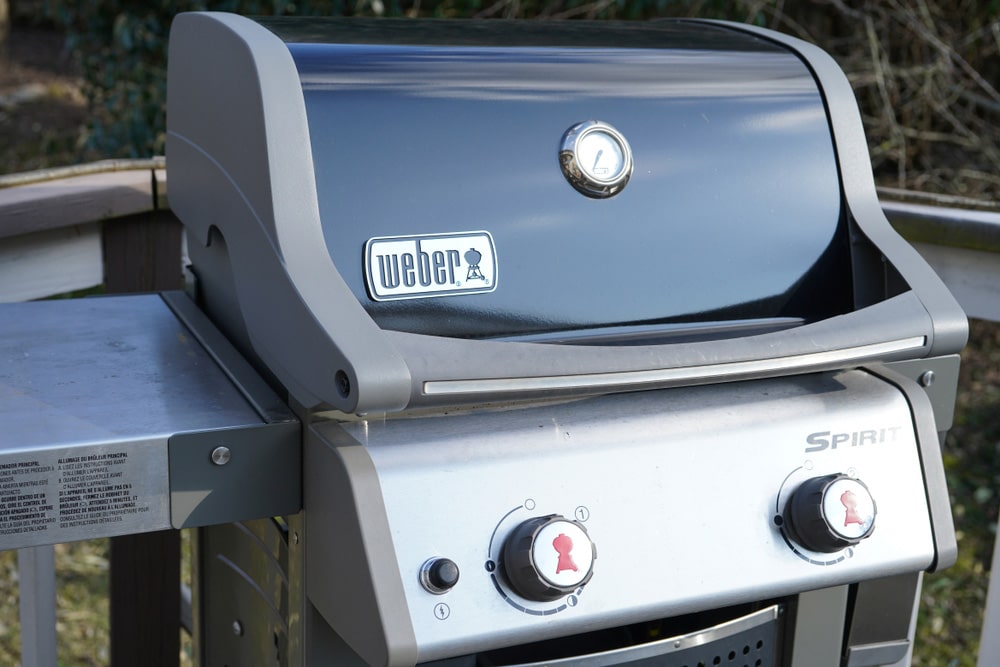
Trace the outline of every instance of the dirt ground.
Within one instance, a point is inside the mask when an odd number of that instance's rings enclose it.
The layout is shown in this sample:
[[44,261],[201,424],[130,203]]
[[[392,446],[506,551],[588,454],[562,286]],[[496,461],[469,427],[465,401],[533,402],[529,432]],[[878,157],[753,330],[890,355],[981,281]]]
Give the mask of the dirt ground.
[[81,127],[86,117],[86,103],[81,91],[82,82],[77,69],[65,51],[63,37],[54,30],[14,24],[5,44],[0,45],[0,175],[74,163],[86,158],[77,147]]

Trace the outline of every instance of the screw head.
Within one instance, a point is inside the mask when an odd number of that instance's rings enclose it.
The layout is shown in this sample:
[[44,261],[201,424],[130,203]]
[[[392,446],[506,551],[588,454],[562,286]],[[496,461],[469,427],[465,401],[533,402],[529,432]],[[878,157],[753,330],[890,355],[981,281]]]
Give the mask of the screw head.
[[232,626],[232,630],[235,636],[243,636],[244,629],[242,623],[238,619],[233,621]]
[[341,397],[346,398],[351,394],[352,389],[350,379],[346,372],[342,370],[338,370],[335,374],[334,380],[337,390]]
[[936,378],[934,372],[930,370],[927,370],[920,375],[919,380],[920,385],[926,388],[931,386],[934,382]]
[[226,465],[231,460],[231,452],[229,448],[224,446],[218,446],[211,453],[211,460],[213,464],[220,466]]

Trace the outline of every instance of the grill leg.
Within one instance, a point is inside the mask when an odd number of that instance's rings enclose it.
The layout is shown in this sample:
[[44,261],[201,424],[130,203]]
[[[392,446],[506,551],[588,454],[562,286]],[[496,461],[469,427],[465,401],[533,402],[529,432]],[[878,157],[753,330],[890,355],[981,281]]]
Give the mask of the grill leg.
[[840,665],[841,661],[848,590],[848,586],[839,586],[799,594],[794,627],[795,638],[792,653],[791,667],[834,667]]

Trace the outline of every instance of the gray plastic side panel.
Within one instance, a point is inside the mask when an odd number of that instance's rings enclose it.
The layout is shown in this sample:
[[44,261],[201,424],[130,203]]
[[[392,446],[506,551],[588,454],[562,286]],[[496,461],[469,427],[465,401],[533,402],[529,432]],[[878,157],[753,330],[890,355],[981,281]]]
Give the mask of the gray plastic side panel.
[[336,633],[372,667],[413,666],[417,659],[417,645],[409,614],[377,474],[367,451],[333,422],[310,426],[306,436],[304,460],[305,486],[306,568],[310,580],[321,580],[321,585],[313,586],[306,582],[307,595]]
[[[961,360],[958,354],[940,357],[894,362],[886,364],[893,370],[919,383],[930,400],[934,410],[934,420],[940,433],[949,430],[953,425]],[[922,379],[928,372],[934,376],[932,382],[928,385]]]
[[[174,435],[169,439],[170,509],[171,525],[178,529],[296,513],[301,509],[301,463],[299,424],[296,420],[246,427]],[[224,465],[215,465],[211,459],[212,450],[221,446],[229,448],[231,459]]]
[[[410,377],[405,363],[360,306],[329,259],[320,226],[305,110],[297,72],[285,45],[269,31],[250,20],[226,13],[179,14],[171,28],[167,150],[170,168],[171,206],[191,232],[192,242],[208,243],[210,227],[219,227],[231,249],[239,301],[253,347],[301,404],[310,407],[324,401],[344,411],[391,410],[406,406]],[[338,371],[346,375],[349,391],[337,379]]]
[[904,657],[909,649],[910,625],[918,599],[921,580],[921,573],[906,573],[900,575],[862,582],[857,585],[847,638],[847,664],[853,667],[881,665],[895,663]]
[[935,559],[927,571],[931,572],[949,567],[957,561],[957,543],[937,429],[934,419],[933,409],[925,392],[912,380],[884,366],[873,366],[865,369],[894,385],[901,391],[910,405],[924,476],[936,554]]
[[916,251],[889,224],[878,200],[863,124],[853,91],[847,78],[835,61],[819,47],[799,39],[750,25],[713,22],[711,23],[750,33],[783,45],[799,55],[816,76],[827,105],[847,206],[858,227],[877,247],[918,295],[932,317],[933,332],[930,342],[929,356],[956,353],[963,348],[968,336],[967,318],[961,308],[944,284]]

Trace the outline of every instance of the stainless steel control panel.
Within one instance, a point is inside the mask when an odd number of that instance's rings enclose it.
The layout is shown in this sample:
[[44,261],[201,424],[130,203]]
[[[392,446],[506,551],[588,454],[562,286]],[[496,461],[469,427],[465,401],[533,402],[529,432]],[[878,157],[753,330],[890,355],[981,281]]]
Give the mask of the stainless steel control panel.
[[[920,455],[909,402],[896,387],[861,370],[588,399],[529,408],[346,423],[342,429],[368,453],[377,473],[394,553],[378,555],[396,561],[421,661],[678,614],[931,567],[937,557]],[[445,575],[428,586],[428,568],[440,568]],[[325,581],[313,579],[309,588],[323,587]]]

